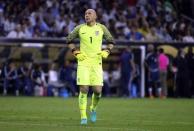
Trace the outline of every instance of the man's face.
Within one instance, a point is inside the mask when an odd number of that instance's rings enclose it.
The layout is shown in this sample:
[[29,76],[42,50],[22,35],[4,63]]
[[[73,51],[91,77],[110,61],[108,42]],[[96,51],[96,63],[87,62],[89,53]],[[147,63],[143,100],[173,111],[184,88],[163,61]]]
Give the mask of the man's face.
[[154,46],[152,45],[148,45],[148,51],[150,52],[154,51]]
[[94,10],[90,9],[88,9],[85,13],[85,19],[86,23],[90,23],[95,21],[96,19],[96,12]]

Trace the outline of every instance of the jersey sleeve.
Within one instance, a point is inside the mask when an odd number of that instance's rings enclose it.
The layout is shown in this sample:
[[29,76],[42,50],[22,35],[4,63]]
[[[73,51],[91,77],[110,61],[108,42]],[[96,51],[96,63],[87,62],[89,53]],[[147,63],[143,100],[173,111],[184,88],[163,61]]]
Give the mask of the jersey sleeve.
[[79,30],[81,26],[82,25],[77,25],[79,26],[76,26],[72,32],[66,37],[66,42],[67,44],[71,43],[74,39],[79,38]]
[[108,43],[114,44],[114,42],[115,44],[114,39],[108,29],[103,25],[101,25],[101,27],[103,31],[104,32],[103,37],[107,42]]

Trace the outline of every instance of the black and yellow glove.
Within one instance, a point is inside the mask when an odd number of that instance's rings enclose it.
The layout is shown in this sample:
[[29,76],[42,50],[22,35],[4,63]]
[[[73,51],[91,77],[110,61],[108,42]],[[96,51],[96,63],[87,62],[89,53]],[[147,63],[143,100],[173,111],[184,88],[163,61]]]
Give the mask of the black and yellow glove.
[[73,55],[75,56],[78,61],[82,61],[86,59],[88,57],[84,54],[86,53],[82,53],[78,50],[72,50]]
[[100,53],[101,56],[103,56],[101,57],[105,59],[108,58],[108,57],[110,53],[110,51],[108,50],[102,50]]

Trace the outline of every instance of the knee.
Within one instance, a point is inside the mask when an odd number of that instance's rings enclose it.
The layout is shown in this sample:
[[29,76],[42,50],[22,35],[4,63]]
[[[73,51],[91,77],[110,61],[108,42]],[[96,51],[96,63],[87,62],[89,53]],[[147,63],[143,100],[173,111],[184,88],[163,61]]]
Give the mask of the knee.
[[97,95],[101,95],[102,91],[102,88],[96,88],[94,91],[95,94]]
[[80,86],[80,92],[84,93],[88,93],[88,87],[86,87]]
[[94,95],[99,98],[101,97],[101,93],[94,92]]

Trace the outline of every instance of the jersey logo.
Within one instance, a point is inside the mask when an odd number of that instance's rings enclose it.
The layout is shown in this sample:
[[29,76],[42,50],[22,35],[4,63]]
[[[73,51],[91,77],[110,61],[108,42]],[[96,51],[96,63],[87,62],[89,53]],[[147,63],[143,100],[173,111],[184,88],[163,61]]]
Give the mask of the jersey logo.
[[99,31],[95,31],[95,35],[98,36],[99,35]]
[[84,33],[80,33],[82,34],[86,34],[86,32],[82,32]]

